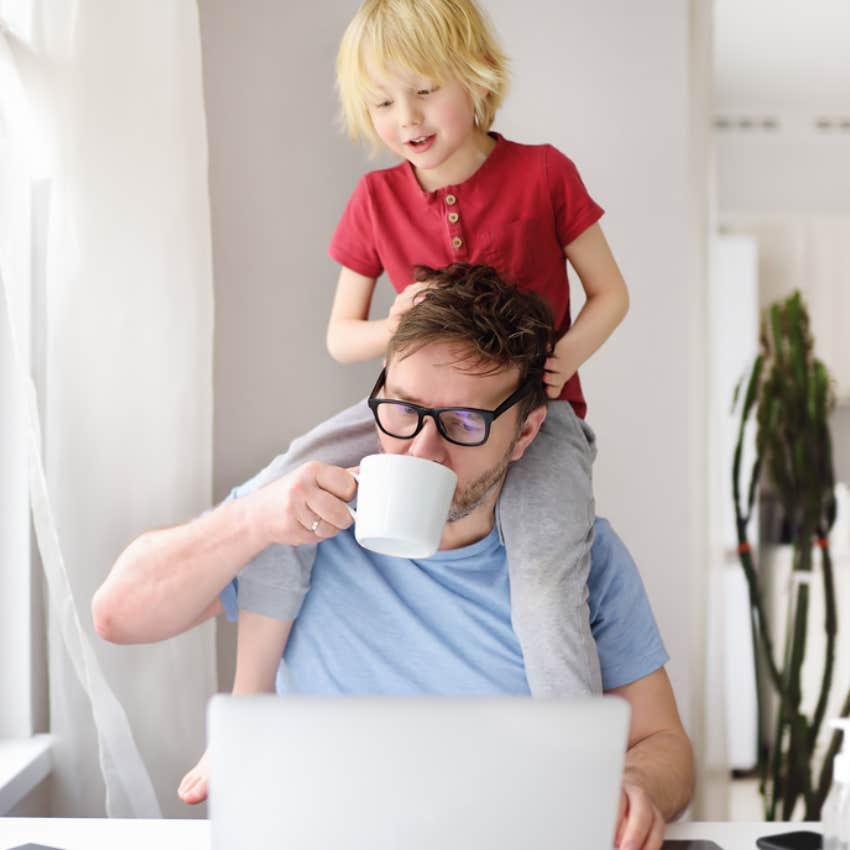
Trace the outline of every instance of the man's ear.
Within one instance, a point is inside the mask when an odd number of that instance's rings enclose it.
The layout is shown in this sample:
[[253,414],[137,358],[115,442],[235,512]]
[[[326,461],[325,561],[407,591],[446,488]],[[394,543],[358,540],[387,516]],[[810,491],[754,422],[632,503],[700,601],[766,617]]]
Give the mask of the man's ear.
[[528,446],[535,438],[547,415],[547,405],[540,405],[529,412],[529,413],[522,425],[517,439],[510,456],[511,461],[519,460]]

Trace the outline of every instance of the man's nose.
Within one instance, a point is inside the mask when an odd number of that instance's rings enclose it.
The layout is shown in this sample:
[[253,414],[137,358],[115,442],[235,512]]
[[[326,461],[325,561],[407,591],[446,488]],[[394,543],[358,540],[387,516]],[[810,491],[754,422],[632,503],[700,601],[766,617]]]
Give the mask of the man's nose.
[[407,454],[440,463],[444,463],[447,455],[445,442],[438,430],[432,416],[426,416],[421,430],[410,442]]

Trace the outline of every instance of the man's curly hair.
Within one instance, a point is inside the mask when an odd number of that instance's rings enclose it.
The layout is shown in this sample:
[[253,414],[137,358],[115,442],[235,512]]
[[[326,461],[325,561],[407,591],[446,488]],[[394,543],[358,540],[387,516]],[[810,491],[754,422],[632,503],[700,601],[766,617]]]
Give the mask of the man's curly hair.
[[514,366],[519,369],[519,385],[530,378],[534,386],[521,405],[521,421],[533,409],[546,403],[547,397],[543,379],[545,362],[552,351],[555,340],[554,321],[549,305],[538,295],[522,290],[504,280],[495,269],[484,265],[454,263],[440,270],[421,265],[414,267],[414,281],[428,283],[429,287],[419,294],[414,304],[401,318],[388,346],[387,355],[388,360],[395,354],[406,357],[434,342],[453,343],[466,353],[458,362],[468,366],[463,370],[483,374],[492,374]]

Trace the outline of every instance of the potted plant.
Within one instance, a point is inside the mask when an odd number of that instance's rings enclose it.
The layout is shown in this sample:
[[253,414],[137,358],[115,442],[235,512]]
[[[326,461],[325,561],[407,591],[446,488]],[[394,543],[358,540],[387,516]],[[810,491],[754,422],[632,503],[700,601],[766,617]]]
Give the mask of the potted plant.
[[[739,559],[747,580],[756,654],[759,709],[759,760],[760,786],[767,820],[790,819],[796,803],[802,798],[806,820],[817,820],[832,779],[832,758],[840,744],[840,733],[835,733],[820,766],[816,765],[815,750],[832,684],[837,628],[837,612],[828,534],[835,517],[834,475],[828,415],[834,404],[831,381],[825,365],[814,356],[807,309],[797,291],[791,297],[770,305],[761,322],[760,351],[750,372],[736,387],[734,404],[740,404],[740,423],[733,463],[733,494],[736,517]],[[747,536],[759,486],[768,488],[781,509],[793,551],[793,570],[788,599],[787,631],[781,660],[777,660],[771,625],[766,615],[765,582]],[[822,581],[825,601],[825,652],[817,703],[810,716],[801,710],[801,671],[806,649],[810,586],[812,580]],[[742,481],[742,459],[745,431],[750,422],[756,427],[756,451],[748,482]],[[776,715],[767,728],[764,707],[769,692],[776,694]],[[850,713],[850,690],[840,710],[843,717]]]

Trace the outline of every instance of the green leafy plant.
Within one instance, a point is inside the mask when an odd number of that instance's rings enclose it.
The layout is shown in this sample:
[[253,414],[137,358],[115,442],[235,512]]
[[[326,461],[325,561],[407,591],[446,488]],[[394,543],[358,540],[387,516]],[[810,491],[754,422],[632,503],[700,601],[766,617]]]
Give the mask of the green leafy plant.
[[[832,758],[840,743],[840,733],[835,733],[816,776],[815,747],[832,686],[837,628],[837,615],[832,563],[827,535],[835,517],[834,475],[828,415],[834,404],[830,377],[824,364],[814,357],[808,314],[799,292],[770,306],[762,319],[760,350],[750,373],[736,387],[734,405],[740,404],[740,423],[733,463],[733,489],[739,556],[747,581],[756,654],[759,707],[759,760],[760,786],[767,820],[790,819],[797,802],[802,796],[806,820],[817,820],[832,779]],[[793,576],[788,602],[787,630],[781,662],[776,659],[771,625],[766,615],[763,582],[747,536],[759,485],[768,488],[780,506],[791,535]],[[824,590],[825,608],[825,656],[816,708],[810,716],[801,710],[801,672],[806,649],[810,584],[819,571]],[[746,427],[753,421],[756,429],[756,450],[748,484],[742,488],[742,456]],[[773,730],[765,729],[765,691],[775,693],[778,704]],[[840,713],[850,714],[850,690]]]

